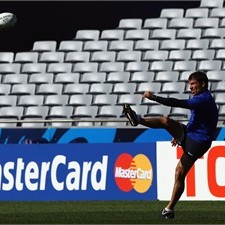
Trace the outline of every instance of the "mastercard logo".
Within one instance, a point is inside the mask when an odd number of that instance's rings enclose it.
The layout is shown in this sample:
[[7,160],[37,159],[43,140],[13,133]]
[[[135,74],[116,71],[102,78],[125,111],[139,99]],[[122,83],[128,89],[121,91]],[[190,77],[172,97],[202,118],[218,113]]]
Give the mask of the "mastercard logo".
[[153,176],[152,164],[147,156],[143,154],[139,154],[134,157],[127,153],[125,153],[120,155],[117,159],[115,163],[114,171],[115,181],[119,189],[125,192],[129,192],[133,189],[138,192],[141,193],[147,192],[152,184]]

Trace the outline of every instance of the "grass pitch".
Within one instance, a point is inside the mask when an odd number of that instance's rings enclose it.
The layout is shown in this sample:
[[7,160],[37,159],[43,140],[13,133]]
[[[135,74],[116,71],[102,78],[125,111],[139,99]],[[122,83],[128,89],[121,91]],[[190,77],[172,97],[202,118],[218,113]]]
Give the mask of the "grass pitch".
[[176,210],[175,219],[167,220],[160,219],[160,213],[162,209],[166,204],[166,202],[160,201],[75,201],[71,202],[0,202],[0,223],[3,224],[225,224],[225,205],[224,201],[181,201],[177,203]]

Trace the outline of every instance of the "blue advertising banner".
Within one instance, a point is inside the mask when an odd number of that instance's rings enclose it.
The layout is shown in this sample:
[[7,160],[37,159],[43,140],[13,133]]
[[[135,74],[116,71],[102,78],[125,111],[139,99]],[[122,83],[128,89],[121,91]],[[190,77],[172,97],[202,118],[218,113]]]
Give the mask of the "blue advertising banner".
[[46,201],[51,200],[153,200],[157,199],[156,164],[156,148],[155,143],[103,143],[99,144],[91,143],[78,143],[74,144],[46,144],[26,145],[4,144],[0,145],[0,200]]

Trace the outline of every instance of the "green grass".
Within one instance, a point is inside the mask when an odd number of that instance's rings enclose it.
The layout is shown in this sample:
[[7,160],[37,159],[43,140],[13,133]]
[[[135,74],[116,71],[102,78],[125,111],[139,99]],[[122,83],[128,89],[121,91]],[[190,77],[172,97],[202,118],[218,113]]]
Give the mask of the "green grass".
[[167,202],[159,201],[76,201],[72,202],[0,202],[0,223],[3,224],[203,224],[225,224],[225,203],[222,201],[181,201],[177,203],[176,210],[175,219],[169,220],[164,220],[160,218],[160,212]]

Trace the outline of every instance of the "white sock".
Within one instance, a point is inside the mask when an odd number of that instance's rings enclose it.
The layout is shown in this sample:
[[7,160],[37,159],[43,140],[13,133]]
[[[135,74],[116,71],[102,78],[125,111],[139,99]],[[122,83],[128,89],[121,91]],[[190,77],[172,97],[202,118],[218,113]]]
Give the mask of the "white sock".
[[171,212],[174,210],[166,208],[165,209],[166,211]]

